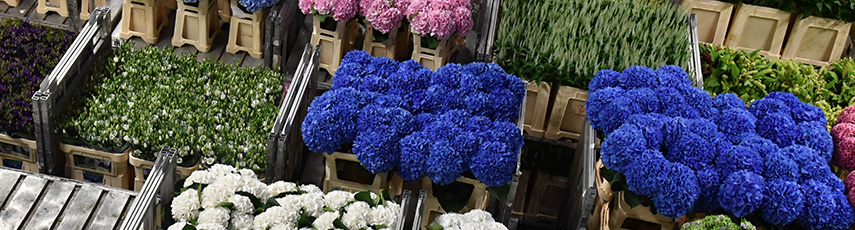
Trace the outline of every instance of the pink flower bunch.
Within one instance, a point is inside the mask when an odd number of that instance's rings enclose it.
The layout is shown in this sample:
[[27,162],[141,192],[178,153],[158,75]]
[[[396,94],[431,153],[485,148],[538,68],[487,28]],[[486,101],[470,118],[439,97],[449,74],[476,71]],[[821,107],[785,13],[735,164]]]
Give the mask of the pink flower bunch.
[[358,13],[359,7],[359,0],[299,0],[298,5],[303,14],[308,14],[331,15],[335,21],[340,21],[338,22],[346,21],[354,17]]
[[837,121],[831,131],[834,144],[834,151],[832,161],[837,166],[850,171],[855,169],[855,106],[850,106],[843,111],[839,116]]
[[383,33],[387,33],[397,27],[404,17],[404,10],[406,10],[409,5],[409,0],[360,0],[359,4],[360,8],[359,12],[361,16],[364,16],[367,21],[370,22],[373,28]]
[[855,173],[851,172],[845,177],[844,182],[845,188],[845,192],[850,203],[850,204],[855,205]]
[[471,9],[471,0],[413,0],[405,12],[409,19],[414,31],[421,36],[434,36],[440,39],[444,39],[456,33],[458,36],[465,37],[472,28],[473,24]]

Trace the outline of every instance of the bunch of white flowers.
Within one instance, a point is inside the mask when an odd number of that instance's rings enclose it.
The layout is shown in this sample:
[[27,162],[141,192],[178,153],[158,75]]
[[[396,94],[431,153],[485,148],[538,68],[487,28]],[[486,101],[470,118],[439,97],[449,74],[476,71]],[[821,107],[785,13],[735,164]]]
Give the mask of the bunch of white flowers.
[[370,192],[353,193],[345,191],[334,191],[324,194],[320,188],[312,184],[302,185],[280,181],[267,185],[260,181],[252,171],[219,164],[206,169],[193,172],[183,183],[182,193],[175,197],[171,205],[173,218],[178,221],[167,229],[172,230],[182,229],[189,224],[198,229],[225,229],[229,226],[234,229],[268,230],[273,229],[300,230],[357,229],[394,229],[397,224],[401,206],[391,201],[385,200],[386,197]]
[[449,213],[438,216],[430,226],[429,229],[456,230],[507,230],[507,227],[500,223],[494,221],[490,213],[479,209],[473,209],[465,214],[453,213]]

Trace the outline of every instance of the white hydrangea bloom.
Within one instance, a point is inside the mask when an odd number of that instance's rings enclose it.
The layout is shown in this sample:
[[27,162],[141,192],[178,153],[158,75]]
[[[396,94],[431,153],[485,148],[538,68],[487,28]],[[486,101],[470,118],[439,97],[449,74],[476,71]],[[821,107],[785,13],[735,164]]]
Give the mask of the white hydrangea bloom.
[[225,174],[227,175],[218,176],[212,184],[219,184],[225,188],[233,193],[237,191],[239,190],[237,189],[241,187],[245,184],[244,183],[240,175],[236,174]]
[[268,199],[273,197],[281,193],[288,192],[292,192],[297,191],[297,187],[295,183],[280,181],[275,182],[275,183],[268,185],[266,190],[263,195],[262,199],[265,201]]
[[492,215],[490,213],[480,209],[474,209],[464,214],[464,218],[465,217],[467,222],[494,222]]
[[300,205],[303,211],[305,211],[307,215],[314,217],[318,217],[320,215],[324,212],[323,208],[325,205],[324,196],[320,193],[307,193],[309,194],[304,194],[300,196],[301,200]]
[[279,203],[280,207],[290,210],[292,210],[299,213],[301,211],[302,205],[302,200],[301,195],[287,195],[287,196],[280,198],[276,199],[277,203]]
[[170,226],[169,227],[167,230],[183,230],[183,229],[187,224],[187,222],[183,221],[179,221]]
[[367,228],[368,226],[367,220],[366,216],[371,210],[370,206],[364,202],[359,201],[345,207],[345,213],[342,217],[342,223],[349,229],[356,229]]
[[508,228],[502,224],[498,222],[492,222],[484,224],[484,229],[493,230],[508,230]]
[[196,226],[196,229],[199,230],[226,230],[226,227],[223,225],[218,224],[214,223],[204,223]]
[[313,184],[305,184],[299,186],[299,190],[304,191],[305,191],[308,193],[319,193],[323,194],[322,190],[317,186]]
[[233,195],[230,197],[228,202],[231,202],[234,206],[234,212],[236,212],[242,214],[248,214],[254,211],[254,207],[251,201],[248,197],[240,195]]
[[297,230],[297,228],[293,225],[279,224],[270,228],[269,230]]
[[244,168],[245,169],[241,169],[238,171],[241,176],[244,177],[249,177],[256,178],[256,175],[253,170]]
[[215,208],[210,208],[206,209],[199,213],[199,217],[197,221],[200,224],[210,223],[222,225],[224,226],[228,224],[229,217],[230,217],[228,209],[223,207],[217,207]]
[[218,177],[223,176],[234,173],[237,171],[233,166],[220,164],[215,164],[208,169],[208,171]]
[[262,182],[256,179],[249,181],[245,180],[243,186],[237,189],[240,191],[246,192],[251,194],[257,198],[262,199],[264,194],[267,189],[268,186]]
[[192,173],[189,177],[187,177],[183,185],[185,187],[191,186],[194,183],[205,184],[209,184],[213,183],[213,182],[216,177],[216,176],[206,171],[201,170],[197,170]]
[[268,230],[268,228],[281,224],[294,225],[300,216],[298,212],[293,210],[284,208],[280,206],[276,206],[269,208],[264,212],[255,217],[253,221],[253,229],[258,230]]
[[231,190],[231,187],[225,184],[221,183],[215,183],[206,187],[202,192],[201,203],[203,208],[212,208],[218,205],[223,202],[227,202],[232,195],[234,195],[234,190]]
[[388,202],[386,206],[377,206],[371,209],[371,210],[367,216],[369,226],[370,225],[383,225],[389,227],[390,229],[394,229],[399,211],[399,205],[392,202]]
[[462,224],[466,222],[466,218],[463,214],[455,213],[449,213],[441,215],[435,219],[436,222],[445,229],[450,227],[459,228]]
[[174,198],[171,205],[173,218],[177,220],[192,220],[197,218],[201,207],[201,205],[197,190],[193,189],[188,189],[180,194],[180,195]]
[[248,230],[252,229],[253,225],[254,216],[250,214],[241,214],[233,213],[231,216],[231,222],[234,227],[234,229],[239,230]]
[[312,225],[318,230],[334,230],[338,228],[335,228],[333,223],[340,215],[341,214],[337,211],[333,212],[326,212],[322,214],[316,219],[315,220]]
[[324,201],[326,206],[333,210],[337,210],[343,207],[352,201],[355,201],[354,197],[354,193],[346,191],[337,190],[335,191],[331,191],[324,195]]

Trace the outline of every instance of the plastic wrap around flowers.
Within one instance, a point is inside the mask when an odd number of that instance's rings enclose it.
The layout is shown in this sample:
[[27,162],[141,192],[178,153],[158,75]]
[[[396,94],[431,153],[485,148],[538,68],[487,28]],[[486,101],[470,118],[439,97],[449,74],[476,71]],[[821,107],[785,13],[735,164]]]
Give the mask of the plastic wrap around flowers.
[[364,167],[374,173],[385,172],[397,168],[399,174],[406,180],[414,180],[427,175],[436,183],[443,185],[451,183],[463,173],[469,170],[482,182],[490,186],[502,186],[510,180],[516,166],[517,156],[523,142],[520,131],[513,122],[517,120],[525,91],[524,84],[519,78],[505,72],[496,64],[476,63],[465,65],[451,64],[443,66],[435,73],[412,60],[400,63],[384,57],[378,58],[372,57],[363,51],[354,51],[347,53],[334,77],[331,90],[316,98],[311,104],[302,126],[303,139],[311,151],[331,153],[352,142],[352,150]]
[[331,16],[335,21],[342,22],[347,21],[357,15],[360,10],[360,0],[299,0],[298,5],[302,13],[307,15],[312,14]]
[[172,216],[176,222],[167,230],[182,230],[189,226],[201,230],[252,229],[256,230],[317,229],[395,229],[400,211],[400,206],[384,196],[368,192],[353,193],[344,191],[331,191],[325,194],[315,185],[297,185],[293,183],[279,181],[268,185],[258,180],[252,170],[244,169],[238,170],[230,166],[217,164],[207,170],[194,171],[184,182],[181,194],[175,197],[171,205]]
[[831,171],[827,163],[831,160],[833,145],[831,136],[825,127],[825,116],[821,109],[800,101],[793,94],[776,92],[754,102],[749,109],[735,94],[724,94],[713,97],[703,90],[692,87],[686,73],[677,66],[665,66],[655,71],[646,67],[634,66],[620,73],[609,70],[600,71],[590,83],[590,96],[586,103],[588,117],[595,128],[602,130],[607,134],[602,146],[602,159],[606,167],[625,176],[628,189],[635,194],[651,198],[655,210],[668,217],[680,217],[693,210],[708,212],[722,209],[740,218],[759,211],[770,224],[785,225],[795,221],[804,227],[814,229],[846,229],[854,220],[852,208],[843,194],[844,185]]
[[471,0],[412,0],[405,12],[404,12],[412,26],[413,31],[421,36],[432,36],[441,39],[445,39],[454,34],[465,37],[472,28],[474,24],[472,17],[471,6]]
[[479,209],[474,209],[464,214],[454,213],[447,213],[439,216],[426,228],[430,230],[452,230],[456,229],[463,230],[480,230],[484,229],[497,230],[507,230],[508,228],[500,223],[495,221],[490,213]]

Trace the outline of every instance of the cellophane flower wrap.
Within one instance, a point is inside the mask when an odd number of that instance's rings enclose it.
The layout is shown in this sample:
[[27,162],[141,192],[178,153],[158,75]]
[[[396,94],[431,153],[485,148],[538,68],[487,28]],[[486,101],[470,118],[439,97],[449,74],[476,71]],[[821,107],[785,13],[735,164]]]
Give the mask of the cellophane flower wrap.
[[310,15],[318,15],[324,18],[331,16],[336,22],[345,22],[356,16],[360,10],[360,0],[299,0],[298,6],[303,14]]
[[469,230],[487,229],[496,230],[507,230],[508,228],[502,224],[495,221],[490,213],[480,209],[473,209],[464,214],[456,213],[449,213],[443,214],[435,218],[433,222],[429,225],[428,229],[435,230],[454,230],[452,229]]
[[657,70],[636,66],[620,72],[601,70],[590,83],[590,96],[586,103],[586,111],[593,127],[606,133],[601,152],[606,171],[625,179],[628,196],[642,196],[641,204],[654,206],[654,210],[668,217],[680,217],[692,211],[707,212],[723,210],[736,217],[742,218],[755,213],[760,214],[767,222],[777,225],[797,224],[809,229],[846,229],[855,219],[844,191],[848,189],[829,167],[835,147],[832,142],[832,134],[842,133],[844,128],[829,133],[825,126],[825,115],[821,109],[803,102],[790,93],[773,92],[747,106],[735,94],[723,94],[712,97],[706,92],[692,86],[685,72],[677,66],[665,66]]
[[60,59],[66,49],[71,43],[75,32],[69,32],[37,26],[28,22],[3,19],[0,23],[0,133],[10,134],[21,133],[27,137],[35,135],[33,128],[33,116],[31,98],[34,93],[39,89],[39,85],[45,77],[49,75],[54,66]]
[[294,183],[279,181],[269,184],[262,183],[250,169],[237,169],[231,166],[216,164],[208,169],[195,171],[179,185],[181,193],[173,199],[170,209],[171,217],[177,222],[169,227],[168,230],[180,230],[189,225],[199,229],[251,229],[256,230],[279,229],[385,229],[394,229],[398,223],[398,216],[401,207],[386,196],[369,192],[354,193],[345,191],[331,191],[325,194],[315,185],[298,185]]
[[369,22],[372,28],[377,30],[385,34],[397,28],[404,19],[404,13],[409,6],[411,0],[360,0],[359,5],[359,15],[365,17],[365,20]]
[[471,11],[471,0],[412,0],[404,13],[412,26],[413,31],[423,37],[430,36],[440,39],[445,39],[455,34],[461,37],[465,37],[472,28],[474,24]]
[[406,180],[415,180],[427,175],[437,184],[444,185],[453,182],[464,172],[471,171],[477,179],[490,186],[501,186],[509,181],[516,167],[517,157],[523,142],[520,131],[513,122],[517,119],[524,94],[524,84],[519,78],[506,73],[496,64],[474,63],[466,65],[450,64],[442,67],[435,73],[414,61],[398,62],[383,57],[375,58],[361,50],[347,53],[333,79],[331,90],[316,98],[311,104],[302,126],[303,138],[309,149],[316,152],[331,153],[351,144],[353,152],[365,168],[374,173],[396,170]]

